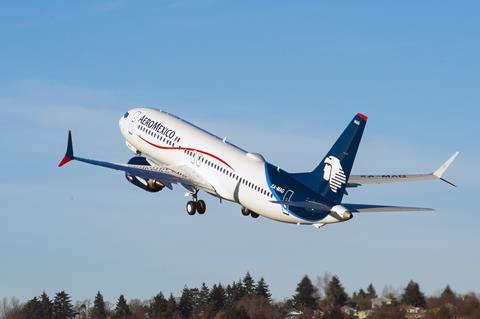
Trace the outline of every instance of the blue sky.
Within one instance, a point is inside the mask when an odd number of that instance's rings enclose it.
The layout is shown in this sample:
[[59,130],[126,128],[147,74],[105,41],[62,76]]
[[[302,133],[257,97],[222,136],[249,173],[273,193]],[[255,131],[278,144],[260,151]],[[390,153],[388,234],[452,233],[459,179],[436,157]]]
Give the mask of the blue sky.
[[[387,283],[398,290],[411,279],[417,280],[426,293],[436,293],[448,283],[458,292],[480,291],[479,217],[476,199],[480,186],[478,138],[480,54],[478,2],[429,1],[371,2],[281,1],[124,1],[1,2],[0,7],[0,111],[3,174],[0,183],[0,226],[1,275],[0,295],[26,299],[45,291],[50,294],[65,289],[76,299],[92,298],[98,289],[111,301],[123,293],[128,298],[148,299],[160,290],[178,294],[182,287],[234,281],[247,271],[266,278],[276,299],[292,296],[296,284],[305,273],[314,279],[326,272],[339,275],[349,293],[372,282],[380,292]],[[458,149],[462,153],[446,176],[460,186],[455,189],[439,182],[365,187],[353,190],[346,201],[436,207],[434,214],[370,214],[355,217],[352,221],[319,230],[242,217],[239,207],[207,198],[208,212],[204,217],[187,216],[183,188],[152,195],[130,186],[121,174],[74,163],[59,170],[56,165],[64,153],[67,129],[73,129],[76,153],[89,157],[122,162],[131,156],[118,130],[118,119],[129,107],[152,106],[172,112],[250,151],[261,152],[270,161],[289,171],[307,171],[314,167],[354,114],[361,111],[370,117],[353,173],[425,172],[433,170]]]

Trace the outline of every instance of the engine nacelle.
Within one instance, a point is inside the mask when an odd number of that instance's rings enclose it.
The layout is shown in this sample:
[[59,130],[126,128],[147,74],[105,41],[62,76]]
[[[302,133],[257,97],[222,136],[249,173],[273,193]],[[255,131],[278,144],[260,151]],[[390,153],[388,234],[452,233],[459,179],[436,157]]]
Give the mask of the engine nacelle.
[[333,206],[331,209],[330,215],[342,221],[346,221],[351,219],[353,218],[353,214],[345,207],[341,205],[335,205],[337,206]]
[[[129,173],[125,174],[127,180],[134,185],[149,192],[158,192],[162,190],[165,186],[161,181],[150,179],[146,179],[135,176]],[[148,162],[144,157],[132,157],[127,163],[133,165],[137,165],[152,166]]]

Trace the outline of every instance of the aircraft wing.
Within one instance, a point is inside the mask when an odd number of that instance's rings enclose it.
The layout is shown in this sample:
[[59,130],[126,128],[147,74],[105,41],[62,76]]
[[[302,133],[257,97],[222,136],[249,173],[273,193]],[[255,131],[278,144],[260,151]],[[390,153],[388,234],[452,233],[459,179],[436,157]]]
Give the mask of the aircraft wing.
[[358,213],[381,212],[403,212],[426,211],[434,211],[430,208],[414,207],[390,206],[377,205],[359,204],[352,204],[342,203],[341,205],[343,206],[353,213]]
[[101,161],[74,156],[73,151],[71,132],[69,130],[67,149],[65,156],[61,162],[57,165],[60,167],[73,160],[78,161],[97,166],[122,171],[141,178],[158,180],[167,184],[175,184],[179,183],[183,185],[209,190],[215,192],[214,188],[209,184],[202,180],[196,179],[191,179],[187,174],[181,173],[167,166],[158,166],[154,165],[150,166],[142,165],[124,164]]
[[378,184],[389,183],[408,182],[426,180],[432,180],[439,179],[453,186],[457,186],[442,177],[445,172],[448,168],[458,156],[459,152],[456,152],[444,163],[435,171],[433,173],[423,174],[407,174],[385,175],[350,175],[348,182],[347,187],[358,187],[362,185],[369,184]]

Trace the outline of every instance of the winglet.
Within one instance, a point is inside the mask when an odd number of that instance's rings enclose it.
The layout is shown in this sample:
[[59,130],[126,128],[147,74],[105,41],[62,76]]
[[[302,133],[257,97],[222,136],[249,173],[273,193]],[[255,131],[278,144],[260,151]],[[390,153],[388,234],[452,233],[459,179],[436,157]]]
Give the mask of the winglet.
[[58,167],[62,167],[64,165],[74,159],[73,148],[72,143],[72,139],[71,130],[69,130],[68,136],[68,140],[66,153],[64,157],[58,165]]
[[443,175],[456,158],[459,154],[459,152],[455,152],[451,157],[436,170],[433,174],[435,176],[453,186],[457,186],[452,183],[442,178]]

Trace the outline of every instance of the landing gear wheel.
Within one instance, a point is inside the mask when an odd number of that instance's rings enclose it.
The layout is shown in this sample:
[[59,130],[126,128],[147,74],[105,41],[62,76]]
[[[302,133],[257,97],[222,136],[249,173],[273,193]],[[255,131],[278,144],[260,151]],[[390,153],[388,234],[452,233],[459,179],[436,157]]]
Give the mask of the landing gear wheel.
[[200,200],[196,202],[196,209],[199,214],[204,214],[206,210],[206,205],[204,201],[202,200]]
[[192,201],[189,201],[186,206],[187,213],[190,215],[194,215],[196,211],[197,207],[196,208],[196,203]]
[[251,213],[251,217],[255,219],[259,217],[259,214],[252,212]]
[[251,215],[250,214],[250,211],[246,208],[242,208],[241,213],[242,211],[242,215],[247,216]]

